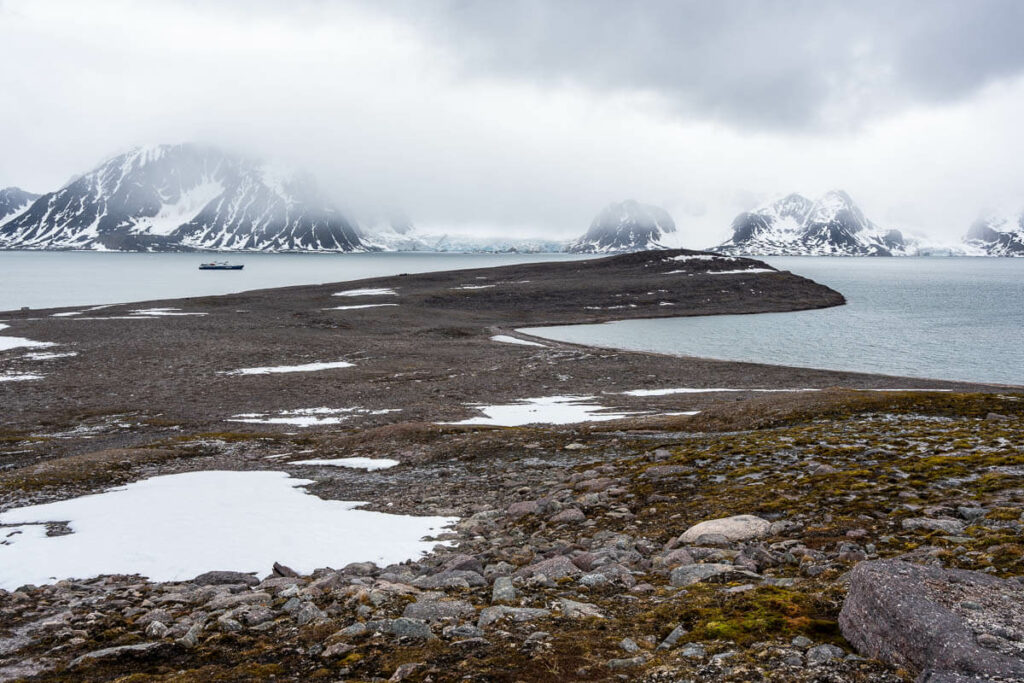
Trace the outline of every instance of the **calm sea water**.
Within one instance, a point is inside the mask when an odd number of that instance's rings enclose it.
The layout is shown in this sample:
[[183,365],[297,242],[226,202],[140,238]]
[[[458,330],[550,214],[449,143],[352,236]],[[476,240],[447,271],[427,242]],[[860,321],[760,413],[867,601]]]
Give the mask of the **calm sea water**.
[[831,309],[785,313],[626,321],[596,325],[538,328],[525,331],[561,341],[645,351],[805,367],[859,371],[905,376],[1024,385],[1024,259],[966,258],[891,258],[782,257],[764,259],[771,264],[830,286],[846,296],[848,305]]
[[[0,312],[24,307],[40,308],[134,302],[149,300],[232,293],[263,288],[336,282],[399,274],[486,267],[531,262],[578,259],[582,257],[562,254],[466,254],[424,253],[320,254],[251,254],[223,255],[162,253],[154,254],[78,252],[0,251]],[[198,264],[212,259],[225,260],[246,265],[243,271],[198,271]]]

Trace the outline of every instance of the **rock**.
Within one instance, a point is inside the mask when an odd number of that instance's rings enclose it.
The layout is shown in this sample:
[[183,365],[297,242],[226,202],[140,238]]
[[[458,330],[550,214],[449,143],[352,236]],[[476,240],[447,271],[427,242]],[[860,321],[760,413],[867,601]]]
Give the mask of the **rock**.
[[320,657],[327,659],[337,658],[350,652],[355,649],[353,645],[343,642],[338,642],[327,647],[321,652]]
[[720,534],[730,541],[744,541],[763,537],[768,535],[771,527],[771,523],[759,517],[751,515],[739,515],[730,517],[703,521],[689,528],[678,538],[681,543],[692,543],[705,534]]
[[715,563],[684,565],[673,569],[670,575],[670,585],[677,587],[683,587],[702,582],[724,583],[735,581],[761,580],[759,575],[728,564]]
[[505,576],[499,576],[495,578],[492,590],[491,603],[514,602],[517,597],[517,592],[513,584],[511,577]]
[[419,669],[423,667],[425,663],[419,662],[413,662],[400,665],[389,679],[389,683],[398,683],[405,680]]
[[106,648],[87,653],[72,660],[68,666],[73,668],[85,663],[98,660],[110,660],[126,658],[138,658],[153,654],[157,651],[165,648],[166,644],[160,641],[150,642]]
[[657,480],[678,476],[679,475],[688,474],[692,472],[692,468],[686,466],[668,465],[655,465],[647,468],[641,476],[641,478]]
[[443,629],[443,636],[450,639],[456,639],[479,638],[483,636],[485,632],[481,629],[469,624],[461,624],[459,625],[448,626]]
[[[1021,584],[980,572],[916,565],[897,560],[860,562],[850,573],[849,590],[839,617],[839,624],[844,636],[862,655],[879,659],[914,672],[923,672],[920,680],[938,680],[935,674],[986,677],[1024,677],[1024,660],[1019,649],[1015,652],[990,649],[977,642],[977,635],[1005,629],[1019,638],[1024,636],[1024,606],[1020,599]],[[981,609],[965,610],[959,606],[966,601],[981,604]]]
[[197,585],[204,586],[213,585],[242,584],[254,586],[261,582],[253,574],[234,571],[211,571],[199,575],[191,581]]
[[568,508],[550,517],[550,521],[557,524],[564,523],[571,523],[586,521],[586,516],[582,511],[577,508]]
[[186,633],[175,641],[176,642],[184,647],[189,649],[193,648],[198,644],[199,638],[205,627],[205,623],[197,622],[192,625],[186,632]]
[[539,608],[518,608],[502,606],[493,606],[481,610],[477,626],[482,628],[505,618],[509,618],[516,622],[521,622],[530,621],[550,616],[550,610]]
[[609,669],[616,670],[630,668],[634,668],[645,664],[648,658],[646,655],[640,655],[630,658],[611,659],[605,664]]
[[690,643],[686,645],[679,651],[679,655],[688,658],[702,658],[706,656],[706,651],[704,645],[701,643]]
[[677,644],[678,640],[688,633],[687,629],[681,624],[676,626],[662,642],[657,647],[658,650],[665,650],[673,648]]
[[578,580],[585,585],[600,585],[600,581],[595,581],[595,577],[603,577],[607,582],[616,583],[626,588],[633,588],[636,584],[636,579],[628,569],[617,563],[611,563],[599,567]]
[[421,600],[407,605],[404,610],[402,616],[408,618],[423,620],[429,622],[449,620],[457,620],[476,615],[476,610],[470,603],[464,600],[425,600]]
[[165,624],[159,621],[151,621],[146,627],[145,632],[148,637],[155,638],[162,638],[169,630]]
[[807,664],[811,666],[841,659],[844,657],[845,653],[842,649],[836,646],[827,644],[823,644],[809,648],[806,653],[806,658]]
[[1008,416],[992,412],[987,413],[985,420],[990,421],[1006,421],[1011,419]]
[[156,608],[149,611],[135,619],[134,623],[138,626],[146,626],[154,622],[160,622],[165,625],[173,623],[174,619],[169,611],[160,608]]
[[395,636],[422,639],[431,639],[435,637],[426,621],[403,617],[397,619],[391,620],[385,630]]
[[577,619],[593,617],[596,618],[606,618],[604,612],[597,606],[590,603],[577,602],[566,598],[562,598],[558,602],[562,613],[564,617]]
[[805,636],[799,635],[794,637],[791,641],[791,645],[801,649],[805,649],[813,645],[813,641]]
[[630,654],[634,654],[640,651],[640,648],[637,644],[633,639],[627,637],[620,641],[619,647]]
[[484,569],[483,565],[478,558],[465,554],[457,554],[446,560],[442,566],[443,571],[453,571],[458,570],[475,572],[482,575],[484,574]]
[[326,619],[327,617],[326,613],[310,602],[306,602],[296,611],[295,616],[297,622],[300,626]]
[[255,605],[248,605],[234,611],[232,617],[249,627],[254,627],[273,620],[275,615],[270,608],[260,603]]
[[457,570],[439,572],[431,576],[421,576],[413,581],[412,585],[418,588],[448,588],[459,587],[464,588],[487,585],[487,580],[480,574],[474,571]]
[[297,572],[289,567],[276,562],[273,564],[272,571],[276,577],[284,577],[295,578],[299,576]]
[[543,575],[550,579],[555,580],[566,577],[578,577],[583,573],[567,556],[557,556],[522,568],[515,572],[515,576],[527,578],[537,575]]
[[225,595],[212,599],[206,606],[208,610],[228,609],[247,604],[262,603],[266,604],[271,602],[272,598],[268,593],[260,591],[229,595]]
[[909,518],[903,520],[901,525],[904,530],[917,530],[921,529],[931,531],[940,531],[949,534],[960,534],[965,528],[964,523],[960,520],[949,518]]
[[672,550],[660,557],[660,563],[665,568],[670,569],[682,565],[693,564],[695,560],[691,553],[686,548],[680,548]]
[[523,516],[537,513],[539,507],[537,501],[531,501],[533,500],[514,503],[507,508],[507,516],[516,519]]

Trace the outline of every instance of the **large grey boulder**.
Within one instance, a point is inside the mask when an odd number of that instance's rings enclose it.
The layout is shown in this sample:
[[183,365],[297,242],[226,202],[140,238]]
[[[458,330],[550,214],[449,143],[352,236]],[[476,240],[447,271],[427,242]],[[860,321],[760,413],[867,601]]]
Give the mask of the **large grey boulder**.
[[919,681],[952,681],[961,677],[1001,677],[1011,680],[1024,679],[1024,582],[1002,579],[980,572],[915,565],[897,560],[861,562],[851,571],[849,592],[839,617],[839,624],[844,636],[863,655],[879,659],[919,674]]
[[729,541],[744,541],[763,537],[768,535],[772,524],[765,519],[752,515],[737,515],[729,517],[703,521],[687,529],[679,538],[680,542],[686,544],[696,543],[701,536],[723,536]]

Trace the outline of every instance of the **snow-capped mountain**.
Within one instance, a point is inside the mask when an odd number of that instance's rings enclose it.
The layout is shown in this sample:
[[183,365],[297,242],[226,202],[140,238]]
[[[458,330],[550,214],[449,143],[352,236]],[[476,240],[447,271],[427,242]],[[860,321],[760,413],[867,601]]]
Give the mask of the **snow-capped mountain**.
[[587,233],[566,248],[566,251],[577,253],[604,253],[627,252],[669,248],[661,242],[666,233],[675,233],[676,227],[670,215],[660,207],[642,204],[634,200],[627,200],[620,203],[613,203],[602,210],[594,219]]
[[358,227],[319,194],[311,178],[276,168],[214,148],[192,144],[145,146],[117,156],[57,190],[37,198],[26,210],[0,226],[0,247],[36,249],[165,250],[195,249],[271,251],[364,251],[372,248],[363,244]]
[[30,206],[32,202],[37,199],[39,195],[27,192],[17,187],[9,187],[0,190],[0,225],[12,220]]
[[1016,215],[991,216],[978,220],[972,225],[964,239],[966,244],[982,250],[985,254],[993,256],[1024,256],[1024,212]]
[[711,251],[734,255],[768,256],[773,255],[864,255],[879,256],[902,255],[908,253],[908,245],[899,230],[883,230],[866,218],[850,197],[844,191],[830,191],[815,201],[798,194],[792,194],[736,217],[732,223],[733,237]]

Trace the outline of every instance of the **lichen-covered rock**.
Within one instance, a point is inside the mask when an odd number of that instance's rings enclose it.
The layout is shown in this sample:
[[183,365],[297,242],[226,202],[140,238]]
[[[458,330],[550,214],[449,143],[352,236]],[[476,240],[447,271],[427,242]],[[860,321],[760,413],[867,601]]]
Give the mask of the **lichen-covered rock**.
[[851,571],[849,592],[838,619],[844,636],[860,653],[921,674],[920,680],[935,680],[934,674],[960,674],[965,676],[1024,678],[1024,604],[1021,600],[1021,582],[1001,579],[979,572],[915,565],[897,560],[861,562]]

